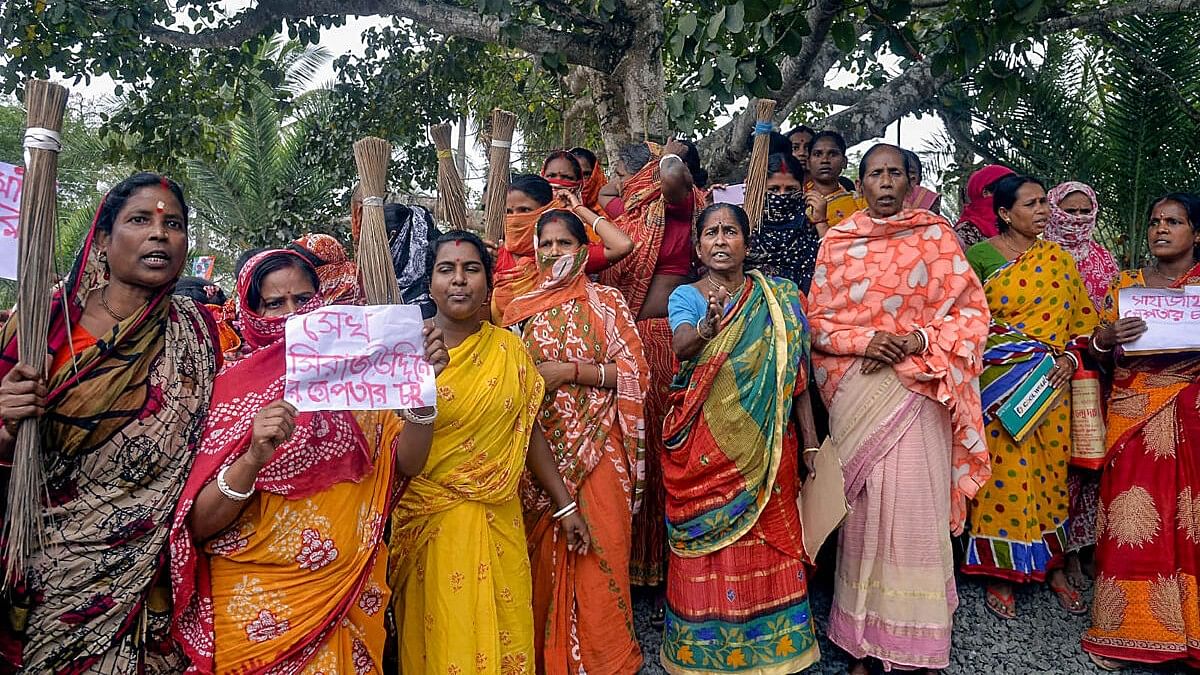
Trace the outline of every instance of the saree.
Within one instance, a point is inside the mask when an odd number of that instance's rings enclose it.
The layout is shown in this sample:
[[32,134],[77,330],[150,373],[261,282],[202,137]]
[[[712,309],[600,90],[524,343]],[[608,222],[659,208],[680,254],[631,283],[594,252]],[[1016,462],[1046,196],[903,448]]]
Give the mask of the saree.
[[497,258],[491,304],[492,322],[502,326],[505,312],[513,299],[533,291],[541,280],[536,258],[536,224],[542,215],[556,208],[551,204],[530,213],[506,214],[504,240]]
[[400,648],[401,671],[407,675],[461,673],[488,675],[525,675],[534,673],[534,647],[530,565],[518,491],[531,433],[542,402],[544,385],[520,338],[485,321],[479,331],[449,351],[450,363],[438,377],[438,411],[432,446],[424,472],[411,479],[392,516],[389,575]]
[[[614,362],[617,372],[615,389],[566,384],[545,396],[538,419],[566,486],[589,530],[592,545],[587,556],[571,554],[552,514],[556,510],[547,494],[526,474],[521,491],[533,578],[533,609],[538,673],[566,675],[580,672],[617,675],[637,672],[643,664],[630,601],[629,556],[633,515],[640,507],[643,472],[644,430],[643,403],[648,375],[634,321],[618,291],[586,281],[581,259],[561,258],[572,263],[570,271],[556,276],[552,267],[543,286],[571,286],[583,281],[580,295],[561,300],[551,291],[534,294],[526,311],[535,312],[524,325],[523,340],[535,364],[546,362],[573,363],[592,367]],[[509,309],[526,303],[519,297]]]
[[903,208],[908,209],[920,209],[934,211],[935,213],[940,204],[941,196],[940,194],[921,185],[912,185],[903,200]]
[[[197,461],[185,487],[170,535],[175,636],[191,660],[193,673],[233,673],[381,672],[385,632],[383,609],[388,602],[384,524],[395,498],[394,450],[401,425],[392,411],[298,413],[293,434],[259,473],[255,485],[257,493],[237,519],[206,543],[193,539],[188,520],[200,492],[249,449],[254,417],[264,406],[285,396],[285,317],[261,317],[244,305],[253,270],[270,256],[301,254],[278,250],[264,252],[248,260],[238,280],[237,297],[246,343],[253,351],[219,373]],[[326,303],[320,291],[296,313],[303,314]]]
[[985,368],[980,380],[983,409],[987,423],[985,430],[993,468],[993,480],[980,491],[972,505],[970,531],[963,571],[1020,582],[1045,580],[1048,571],[1061,565],[1066,548],[1069,502],[1067,470],[1071,447],[1071,408],[1069,391],[1063,392],[1035,430],[1018,444],[995,416],[998,409],[1042,360],[1059,354],[1090,334],[1098,317],[1079,278],[1073,259],[1060,246],[1041,239],[1010,263],[990,242],[979,243],[966,254],[983,283],[993,318],[984,356]]
[[[822,195],[826,202],[826,221],[828,227],[834,227],[856,212],[866,208],[866,202],[864,198],[854,191],[840,187],[832,193]],[[816,185],[814,181],[810,180],[805,183],[804,192],[816,191]]]
[[[1108,414],[1108,452],[1103,470],[1097,523],[1096,576],[1091,625],[1082,640],[1084,650],[1104,657],[1146,663],[1181,660],[1192,668],[1200,668],[1200,596],[1196,578],[1200,571],[1200,354],[1193,352],[1156,355],[1118,354]],[[1141,271],[1125,271],[1114,281],[1103,309],[1103,321],[1110,324],[1118,319],[1118,292],[1123,288],[1146,286]],[[1200,286],[1200,264],[1183,276],[1176,286]]]
[[[47,411],[40,421],[41,452],[49,495],[41,511],[48,523],[44,545],[33,547],[27,573],[9,596],[14,608],[28,613],[21,665],[26,673],[103,673],[180,672],[187,665],[170,638],[170,596],[167,569],[169,524],[194,457],[220,359],[211,316],[191,299],[171,296],[173,283],[158,290],[147,304],[98,339],[77,343],[86,347],[64,357],[90,294],[99,292],[109,283],[96,246],[95,220],[66,282],[53,292],[48,340],[51,361],[65,362],[48,379]],[[0,332],[0,379],[17,363],[16,316]]]
[[581,200],[586,207],[595,213],[600,214],[604,213],[603,208],[599,202],[599,194],[601,189],[608,183],[608,179],[598,161],[593,166],[592,171],[585,180],[581,188]]
[[791,414],[793,396],[807,387],[808,329],[798,288],[790,281],[768,278],[753,270],[747,277],[747,285],[727,312],[717,335],[696,358],[683,364],[674,384],[663,432],[667,451],[663,458],[668,540],[672,556],[668,569],[665,627],[660,659],[665,671],[675,674],[747,672],[767,675],[797,672],[820,659],[809,608],[800,516],[798,506],[798,444]]
[[[926,210],[905,210],[890,219],[874,219],[862,211],[828,232],[819,255],[811,293],[814,377],[830,410],[831,447],[836,448],[843,463],[850,513],[840,535],[829,638],[856,658],[875,657],[888,667],[942,668],[948,660],[953,612],[957,605],[949,534],[963,529],[967,502],[989,478],[991,472],[975,380],[980,372],[989,316],[982,286],[972,273],[946,220]],[[861,374],[862,355],[878,330],[899,334],[922,331],[928,348],[872,375]]]

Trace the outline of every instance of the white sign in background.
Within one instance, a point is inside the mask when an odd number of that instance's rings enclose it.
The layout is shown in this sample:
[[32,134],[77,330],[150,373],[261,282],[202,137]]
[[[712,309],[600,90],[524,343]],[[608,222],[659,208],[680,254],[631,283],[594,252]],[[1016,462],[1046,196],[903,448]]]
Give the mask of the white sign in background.
[[424,359],[423,321],[419,307],[399,305],[371,306],[343,306],[334,305],[290,317],[286,322],[285,366],[286,374],[284,398],[300,411],[412,409],[436,405],[436,385],[432,368]]
[[23,167],[0,162],[0,278],[16,280],[18,268],[18,238],[21,194],[24,171]]
[[1119,313],[1122,318],[1133,316],[1140,317],[1146,322],[1148,329],[1139,339],[1123,346],[1126,353],[1169,352],[1200,350],[1200,292],[1200,286],[1188,286],[1182,289],[1126,288],[1120,289],[1118,299]]

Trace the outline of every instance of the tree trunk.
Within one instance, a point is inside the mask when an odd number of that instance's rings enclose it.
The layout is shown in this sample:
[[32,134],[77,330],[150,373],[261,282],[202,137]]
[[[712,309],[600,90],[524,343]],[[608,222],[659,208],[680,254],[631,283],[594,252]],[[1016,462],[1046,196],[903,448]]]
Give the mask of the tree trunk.
[[664,25],[662,2],[658,0],[635,0],[626,4],[634,23],[633,46],[626,52],[612,73],[603,73],[593,70],[586,71],[606,153],[610,165],[616,161],[617,152],[621,146],[648,139],[662,141],[667,133],[667,110],[665,100],[663,57]]

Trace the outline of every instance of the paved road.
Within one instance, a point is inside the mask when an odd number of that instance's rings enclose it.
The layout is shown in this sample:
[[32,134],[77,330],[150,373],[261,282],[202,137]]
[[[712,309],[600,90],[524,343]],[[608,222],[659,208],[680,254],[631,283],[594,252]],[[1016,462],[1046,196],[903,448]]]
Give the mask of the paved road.
[[[1105,672],[1095,667],[1079,647],[1079,637],[1088,626],[1089,618],[1069,615],[1059,608],[1053,595],[1043,586],[1030,586],[1017,590],[1019,618],[1005,622],[987,611],[984,605],[983,585],[977,580],[959,578],[960,606],[955,616],[954,649],[946,675],[1024,675],[1032,673],[1092,674]],[[804,673],[838,674],[847,672],[845,655],[825,639],[825,620],[828,615],[831,595],[830,581],[827,574],[817,576],[810,588],[812,610],[818,621],[817,629],[822,653],[822,660]],[[658,661],[658,651],[662,636],[648,624],[651,602],[648,596],[635,594],[636,620],[646,662],[642,674],[660,674],[664,672]],[[1190,672],[1181,667],[1162,667],[1157,669],[1134,668],[1121,671],[1125,675],[1164,675]]]

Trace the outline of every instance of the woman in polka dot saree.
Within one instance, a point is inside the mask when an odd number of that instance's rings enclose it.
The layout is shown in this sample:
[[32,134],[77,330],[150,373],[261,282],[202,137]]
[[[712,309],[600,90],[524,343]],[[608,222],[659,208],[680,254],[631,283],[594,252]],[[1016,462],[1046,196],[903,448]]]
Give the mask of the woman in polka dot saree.
[[[1016,611],[1005,582],[1043,581],[1063,564],[1068,516],[1067,466],[1070,454],[1071,407],[1069,393],[1062,394],[1033,432],[1017,443],[997,418],[998,409],[1042,359],[1059,357],[1096,326],[1097,317],[1072,258],[1058,245],[1039,239],[1010,261],[993,243],[997,238],[971,246],[966,256],[983,282],[993,321],[984,356],[985,368],[980,381],[986,427],[985,434],[991,456],[992,478],[977,494],[971,508],[968,545],[963,572],[997,578],[989,592],[989,607],[1006,618]],[[1052,584],[1068,612],[1087,611],[1062,578]]]

